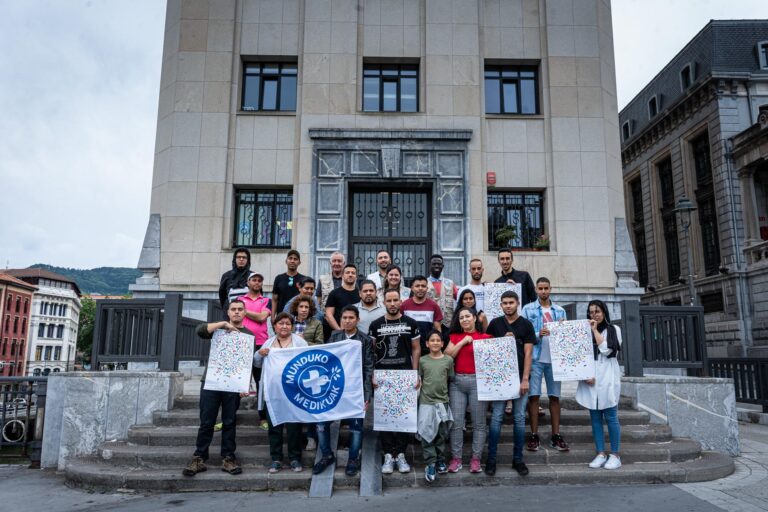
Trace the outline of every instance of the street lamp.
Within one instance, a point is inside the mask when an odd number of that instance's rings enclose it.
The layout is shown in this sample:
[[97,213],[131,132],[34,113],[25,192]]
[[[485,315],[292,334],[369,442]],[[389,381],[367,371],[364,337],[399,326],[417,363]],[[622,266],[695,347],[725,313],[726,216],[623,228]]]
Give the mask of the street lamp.
[[693,279],[693,264],[692,247],[689,230],[691,223],[691,213],[697,209],[691,201],[685,195],[678,199],[676,207],[673,211],[679,213],[680,222],[685,233],[687,244],[688,276],[687,281],[690,298],[690,305],[693,306],[696,302],[696,294]]

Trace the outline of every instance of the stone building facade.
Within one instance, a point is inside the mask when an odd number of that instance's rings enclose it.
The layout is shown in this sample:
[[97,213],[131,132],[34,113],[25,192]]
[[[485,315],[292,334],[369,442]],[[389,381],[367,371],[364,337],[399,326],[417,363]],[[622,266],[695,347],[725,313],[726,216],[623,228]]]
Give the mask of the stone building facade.
[[[265,274],[265,290],[284,267],[287,248],[297,248],[303,256],[300,272],[314,276],[327,272],[330,253],[340,249],[365,272],[371,272],[376,248],[387,247],[408,276],[426,272],[431,252],[445,256],[445,274],[461,284],[467,280],[468,261],[475,256],[485,261],[487,279],[498,277],[498,233],[515,225],[515,266],[551,279],[561,302],[583,302],[595,296],[609,300],[637,293],[634,258],[625,224],[610,1],[597,0],[169,0],[167,11],[150,218],[139,266],[145,273],[131,288],[136,298],[183,291],[187,313],[202,316],[193,300],[212,298],[222,272],[230,268],[232,248],[241,245],[252,248],[252,267]],[[542,234],[550,238],[549,250],[532,250]]]
[[[762,221],[756,219],[754,196],[746,203],[744,184],[734,160],[733,138],[756,122],[760,106],[768,103],[768,20],[740,20],[736,21],[710,21],[620,113],[626,213],[638,264],[638,282],[647,290],[642,299],[644,303],[688,305],[692,300],[688,288],[688,274],[693,275],[696,303],[704,306],[709,355],[741,355],[758,346],[767,344],[765,312],[766,304],[765,286],[755,272],[750,247],[759,243],[761,222],[765,233],[765,204],[762,178],[755,178],[758,190],[763,190]],[[686,217],[674,211],[681,197],[688,197],[696,208],[692,213],[687,237],[685,227]],[[750,218],[749,235],[745,233],[745,217]],[[754,162],[743,162],[742,166],[755,170]],[[687,261],[688,243],[691,249],[692,262]]]

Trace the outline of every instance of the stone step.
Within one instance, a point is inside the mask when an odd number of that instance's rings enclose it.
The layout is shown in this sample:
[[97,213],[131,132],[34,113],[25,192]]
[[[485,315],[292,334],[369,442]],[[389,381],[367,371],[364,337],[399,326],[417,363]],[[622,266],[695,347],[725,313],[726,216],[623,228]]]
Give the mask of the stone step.
[[[426,486],[484,486],[532,484],[609,484],[622,485],[633,484],[693,482],[712,480],[730,475],[734,469],[733,460],[728,456],[711,452],[703,452],[701,457],[691,461],[655,463],[627,463],[617,471],[591,470],[585,464],[529,465],[530,474],[523,478],[505,464],[499,467],[496,476],[490,478],[484,474],[471,474],[465,469],[459,473],[451,475],[439,475],[437,481],[431,484],[426,483],[423,476],[423,467],[417,465],[410,474],[384,475],[383,482],[384,488]],[[311,480],[311,472],[294,473],[287,469],[272,476],[265,471],[245,469],[241,475],[230,475],[213,468],[192,478],[182,476],[180,468],[166,469],[128,469],[101,463],[90,459],[78,459],[68,464],[65,470],[65,478],[69,485],[97,490],[129,489],[139,491],[267,491],[308,490]],[[336,467],[334,489],[357,488],[360,477],[350,478],[343,476],[343,467]]]
[[[197,434],[197,426],[173,427],[157,427],[153,425],[139,425],[129,428],[127,440],[133,443],[156,446],[194,446]],[[639,425],[622,425],[622,442],[663,442],[672,440],[670,427],[666,425],[649,424]],[[256,445],[264,445],[268,443],[267,432],[258,427],[248,425],[237,427],[237,446]],[[591,427],[587,425],[561,426],[561,433],[569,444],[578,443],[592,443]],[[513,438],[512,427],[505,425],[502,430],[500,442],[510,442]],[[542,443],[548,442],[550,433],[549,426],[543,426],[540,430],[540,436]],[[342,428],[340,432],[340,442],[344,443],[349,435],[349,430]],[[217,447],[220,443],[220,433],[214,433],[214,439],[211,447]],[[471,442],[471,430],[465,433],[465,442]]]
[[[153,423],[157,426],[199,426],[199,412],[191,409],[183,409],[166,412],[159,411],[153,412]],[[561,425],[590,425],[590,418],[588,411],[584,409],[578,410],[562,409],[561,414]],[[632,410],[620,410],[619,415],[619,420],[622,425],[630,425],[645,424],[649,422],[649,413]],[[254,410],[240,410],[237,414],[237,425],[258,425],[259,421],[258,412]],[[539,417],[539,425],[550,425],[550,416]],[[504,424],[512,424],[512,415],[505,415]]]
[[[158,469],[175,467],[182,468],[189,460],[194,450],[194,446],[166,446],[160,447],[121,442],[107,442],[99,450],[99,457],[106,463],[118,466]],[[622,460],[629,463],[642,462],[678,462],[698,458],[701,452],[699,443],[686,439],[677,439],[660,443],[624,443],[621,447]],[[570,452],[561,452],[544,446],[537,452],[524,451],[524,458],[527,464],[585,464],[591,461],[595,454],[594,445],[590,443],[572,444]],[[268,445],[248,446],[238,445],[237,456],[242,465],[265,471],[271,461]],[[506,442],[499,445],[497,455],[498,464],[512,464],[513,444]],[[408,461],[417,462],[422,460],[421,444],[411,444],[407,454]],[[212,468],[221,465],[221,458],[218,454],[218,445],[213,444],[209,461]],[[302,464],[309,469],[314,463],[315,453],[304,450],[302,454]],[[338,464],[347,464],[348,450],[339,448],[337,452]],[[463,451],[464,461],[468,463],[471,453],[471,443],[465,443]],[[287,455],[287,446],[282,452]]]

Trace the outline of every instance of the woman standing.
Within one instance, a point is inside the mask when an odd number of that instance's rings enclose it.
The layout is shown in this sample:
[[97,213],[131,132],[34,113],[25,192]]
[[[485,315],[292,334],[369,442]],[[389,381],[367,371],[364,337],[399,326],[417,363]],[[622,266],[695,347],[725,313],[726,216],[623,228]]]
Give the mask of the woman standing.
[[398,290],[403,301],[410,296],[410,289],[405,287],[402,281],[402,273],[400,268],[395,265],[389,265],[386,270],[386,278],[382,288],[377,290],[378,299],[380,303],[384,304],[384,292],[388,289],[394,289]]
[[[277,473],[282,469],[283,449],[283,426],[286,426],[288,455],[291,469],[295,472],[299,472],[303,470],[301,462],[302,448],[302,425],[298,423],[288,423],[277,426],[273,425],[268,405],[267,408],[268,436],[270,448],[270,454],[272,462],[269,468],[269,473]],[[258,367],[262,366],[264,358],[269,356],[270,351],[295,347],[307,347],[307,342],[299,336],[292,333],[293,325],[293,319],[289,313],[281,312],[276,315],[274,325],[276,335],[268,339],[254,355],[254,365]],[[263,372],[259,388],[259,401],[263,401],[263,383],[265,376]],[[268,374],[265,378],[271,378]]]
[[316,318],[316,307],[312,297],[305,295],[301,295],[294,300],[291,305],[290,312],[294,319],[294,325],[293,332],[301,337],[310,345],[321,344],[324,342],[322,322]]
[[[601,300],[592,300],[588,306],[588,317],[592,330],[595,365],[595,377],[578,383],[576,398],[577,402],[589,410],[591,419],[593,438],[595,443],[597,454],[588,467],[593,468],[618,469],[621,465],[619,453],[621,431],[618,416],[618,408],[621,386],[621,371],[616,357],[620,349],[622,341],[619,327],[611,324],[607,306]],[[603,418],[608,427],[611,451],[610,455],[606,457],[603,427]]]
[[457,305],[474,309],[476,311],[478,322],[477,329],[482,332],[486,332],[488,325],[488,320],[483,311],[477,311],[476,301],[476,297],[474,293],[471,289],[464,289],[459,295],[457,301]]
[[450,330],[450,340],[444,353],[454,359],[455,376],[449,385],[449,398],[451,411],[457,411],[450,433],[452,459],[448,467],[448,472],[455,473],[462,469],[462,457],[465,413],[468,403],[473,426],[472,439],[472,454],[470,462],[470,473],[482,473],[480,458],[484,447],[486,435],[486,416],[487,404],[478,400],[473,344],[474,340],[491,338],[490,336],[477,330],[477,316],[474,309],[461,306],[454,315]]

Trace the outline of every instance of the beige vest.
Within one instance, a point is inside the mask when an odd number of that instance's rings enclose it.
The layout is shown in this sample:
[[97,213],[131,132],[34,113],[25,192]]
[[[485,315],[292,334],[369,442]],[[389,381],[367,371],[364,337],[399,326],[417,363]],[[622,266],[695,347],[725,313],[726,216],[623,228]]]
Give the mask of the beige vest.
[[334,288],[333,280],[331,274],[327,274],[325,275],[321,275],[319,279],[322,290],[321,295],[319,302],[320,309],[324,311],[326,302],[328,297],[330,293]]
[[432,282],[428,280],[428,289],[427,296],[436,302],[444,315],[443,324],[450,326],[455,306],[455,302],[453,296],[454,282],[448,278],[442,277],[441,282],[440,294],[438,295]]

